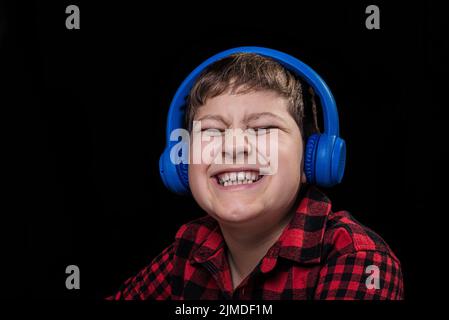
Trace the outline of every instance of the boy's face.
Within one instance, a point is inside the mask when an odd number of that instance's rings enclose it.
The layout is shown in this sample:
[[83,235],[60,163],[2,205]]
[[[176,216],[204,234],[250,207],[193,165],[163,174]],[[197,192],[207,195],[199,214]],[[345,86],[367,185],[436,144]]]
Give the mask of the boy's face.
[[[262,167],[259,160],[254,164],[250,164],[245,160],[245,164],[236,164],[236,157],[243,157],[248,160],[255,153],[260,153],[260,147],[249,140],[227,142],[216,156],[234,158],[233,164],[226,164],[207,163],[195,164],[192,160],[193,152],[199,152],[191,147],[189,171],[189,180],[190,188],[194,197],[200,206],[220,223],[230,225],[238,225],[256,220],[265,223],[278,221],[283,218],[295,201],[301,182],[305,182],[305,177],[302,171],[303,145],[300,131],[295,121],[288,111],[287,100],[270,91],[256,91],[243,94],[231,94],[227,93],[207,100],[205,104],[196,110],[194,121],[200,121],[202,130],[209,129],[217,129],[221,131],[228,129],[245,129],[271,128],[267,136],[277,134],[277,170],[275,174],[269,175],[261,175],[258,180],[253,180],[258,168]],[[220,178],[224,180],[239,179],[239,174],[244,179],[241,184],[224,185],[219,182]],[[202,142],[201,149],[205,148],[207,143]],[[271,140],[266,136],[267,143]],[[274,151],[270,149],[269,154]]]

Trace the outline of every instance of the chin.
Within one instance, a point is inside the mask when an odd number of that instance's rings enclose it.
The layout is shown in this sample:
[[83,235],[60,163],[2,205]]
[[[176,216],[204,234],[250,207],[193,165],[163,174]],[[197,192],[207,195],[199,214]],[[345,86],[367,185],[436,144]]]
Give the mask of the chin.
[[241,204],[235,203],[229,207],[229,205],[225,206],[219,205],[217,209],[210,213],[211,217],[212,216],[220,222],[232,224],[237,223],[242,223],[254,220],[255,219],[262,214],[263,209],[263,205],[255,205]]

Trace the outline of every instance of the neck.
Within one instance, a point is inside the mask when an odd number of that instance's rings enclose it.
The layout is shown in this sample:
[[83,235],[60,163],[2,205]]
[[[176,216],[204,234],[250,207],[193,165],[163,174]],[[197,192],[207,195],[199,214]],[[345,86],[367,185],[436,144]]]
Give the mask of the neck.
[[270,248],[279,238],[285,228],[288,224],[295,213],[296,207],[293,207],[286,215],[282,217],[280,221],[262,221],[254,222],[250,225],[244,225],[232,226],[220,224],[223,236],[226,242],[228,250],[227,254],[232,276],[234,288],[245,278],[247,277],[265,255]]

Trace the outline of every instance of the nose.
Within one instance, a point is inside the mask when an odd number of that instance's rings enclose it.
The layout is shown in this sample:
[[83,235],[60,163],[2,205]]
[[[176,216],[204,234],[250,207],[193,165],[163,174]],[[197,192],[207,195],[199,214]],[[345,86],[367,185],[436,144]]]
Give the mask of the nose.
[[249,159],[254,149],[254,144],[251,140],[251,137],[246,134],[243,130],[239,128],[234,128],[236,129],[226,130],[223,154],[226,164],[245,164],[245,159]]

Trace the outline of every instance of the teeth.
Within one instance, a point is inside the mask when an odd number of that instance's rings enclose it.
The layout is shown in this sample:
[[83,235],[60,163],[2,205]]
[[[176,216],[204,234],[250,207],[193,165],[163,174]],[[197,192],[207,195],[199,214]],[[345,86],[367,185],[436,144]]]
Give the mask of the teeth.
[[224,186],[229,186],[243,184],[249,184],[254,182],[260,179],[259,174],[255,172],[245,171],[241,171],[239,172],[230,172],[221,174],[217,176],[218,180],[219,183]]

